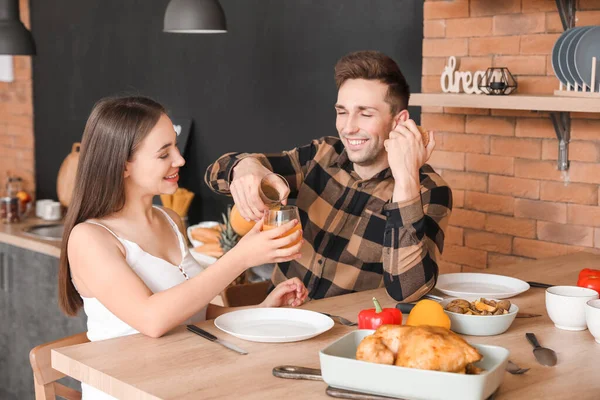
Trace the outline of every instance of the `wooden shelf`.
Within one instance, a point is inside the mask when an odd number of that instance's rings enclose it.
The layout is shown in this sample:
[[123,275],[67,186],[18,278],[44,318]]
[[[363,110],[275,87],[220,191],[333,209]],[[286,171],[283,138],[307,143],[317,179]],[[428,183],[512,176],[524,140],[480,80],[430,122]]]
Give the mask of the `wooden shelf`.
[[413,93],[410,97],[409,105],[414,106],[434,106],[468,108],[483,108],[496,109],[527,110],[557,112],[600,112],[600,99],[596,98],[576,98],[551,95],[522,95],[514,94],[502,96],[467,94],[437,93]]

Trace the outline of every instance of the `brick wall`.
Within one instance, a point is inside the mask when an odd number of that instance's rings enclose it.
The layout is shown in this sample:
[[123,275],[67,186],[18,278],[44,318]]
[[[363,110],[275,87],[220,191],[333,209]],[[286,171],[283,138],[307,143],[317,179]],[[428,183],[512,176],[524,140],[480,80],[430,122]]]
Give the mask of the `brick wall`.
[[[423,107],[422,126],[435,131],[437,147],[430,162],[453,188],[455,206],[446,238],[446,244],[441,264],[442,272],[471,271],[487,267],[534,258],[545,258],[582,250],[591,251],[600,248],[600,208],[599,203],[600,165],[600,114],[572,113],[571,143],[569,149],[570,169],[568,186],[556,163],[558,143],[548,114],[529,111]],[[441,92],[440,76],[449,56],[456,56],[461,70],[484,70],[491,66],[507,66],[518,81],[518,93],[551,94],[560,86],[551,66],[551,49],[563,30],[555,0],[451,0],[435,1],[427,0],[424,4],[424,30],[422,92]],[[600,0],[578,0],[577,26],[600,24]]]
[[[13,56],[14,81],[9,83],[0,82],[0,195],[3,195],[5,179],[8,173],[22,177],[25,189],[31,192],[35,191],[34,172],[34,144],[33,121],[32,86],[31,56]],[[20,0],[21,21],[29,28],[29,0]]]

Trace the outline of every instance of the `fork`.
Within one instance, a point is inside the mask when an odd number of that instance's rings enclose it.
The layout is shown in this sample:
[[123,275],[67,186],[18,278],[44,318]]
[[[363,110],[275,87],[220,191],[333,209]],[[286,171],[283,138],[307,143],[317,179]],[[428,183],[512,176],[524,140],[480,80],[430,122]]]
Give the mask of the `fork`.
[[337,319],[340,324],[347,326],[356,326],[359,325],[355,322],[353,322],[343,317],[326,313],[322,312],[320,313],[333,319]]
[[525,373],[531,369],[529,368],[521,368],[510,360],[508,360],[508,363],[506,367],[506,371],[514,375],[524,374]]

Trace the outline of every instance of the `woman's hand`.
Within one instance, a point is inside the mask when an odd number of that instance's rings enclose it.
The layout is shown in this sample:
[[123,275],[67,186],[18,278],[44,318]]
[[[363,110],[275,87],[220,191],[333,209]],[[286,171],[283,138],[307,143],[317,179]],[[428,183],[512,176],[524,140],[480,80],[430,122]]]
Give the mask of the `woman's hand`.
[[303,304],[308,294],[307,290],[303,283],[297,278],[292,278],[281,283],[274,289],[260,305],[260,307],[278,307],[287,306],[296,307]]
[[[299,223],[298,219],[291,221],[279,227],[265,231],[261,231],[263,224],[263,220],[259,220],[255,225],[238,243],[230,252],[235,252],[247,268],[269,263],[280,263],[300,258],[300,251],[303,242],[301,229],[288,236],[281,237]],[[299,242],[288,248],[284,248],[296,242]]]

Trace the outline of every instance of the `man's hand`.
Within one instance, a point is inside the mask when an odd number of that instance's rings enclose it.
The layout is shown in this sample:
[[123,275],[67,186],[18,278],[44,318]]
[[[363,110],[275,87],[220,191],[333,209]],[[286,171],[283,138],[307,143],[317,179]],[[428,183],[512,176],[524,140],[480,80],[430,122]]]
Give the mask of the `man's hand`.
[[[272,171],[265,167],[257,160],[251,157],[242,160],[234,167],[232,181],[230,184],[230,191],[242,217],[249,221],[252,220],[257,221],[262,219],[264,212],[267,208],[260,196],[260,187],[262,178],[266,175],[271,173]],[[290,189],[283,182],[278,182],[274,181],[273,184],[280,193],[285,193],[286,199]],[[277,185],[282,185],[286,187],[277,187]]]
[[400,202],[410,200],[416,197],[420,194],[420,187],[419,170],[430,157],[435,146],[435,141],[430,131],[430,139],[427,147],[424,146],[421,134],[413,120],[408,120],[399,123],[390,134],[389,138],[384,143],[386,149],[388,154],[388,162],[395,181],[393,197],[393,202]]

